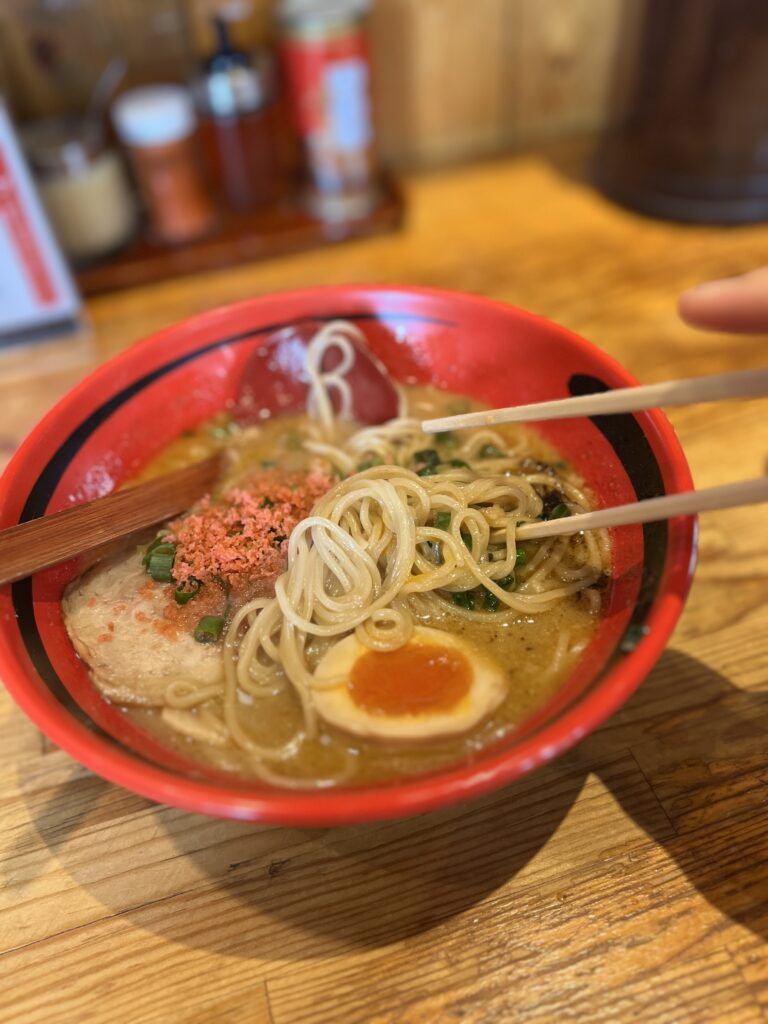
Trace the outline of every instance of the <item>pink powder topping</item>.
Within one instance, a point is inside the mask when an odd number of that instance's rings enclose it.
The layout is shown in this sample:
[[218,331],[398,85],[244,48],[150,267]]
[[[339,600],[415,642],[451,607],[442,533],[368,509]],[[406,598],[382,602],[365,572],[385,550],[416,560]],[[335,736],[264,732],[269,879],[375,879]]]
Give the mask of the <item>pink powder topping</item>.
[[226,490],[219,502],[213,503],[209,495],[203,498],[194,511],[171,524],[171,539],[177,544],[173,575],[178,584],[192,577],[204,581],[213,577],[220,577],[232,585],[245,575],[252,578],[278,573],[284,568],[289,535],[299,521],[307,516],[316,502],[332,485],[333,481],[324,469],[315,464],[309,474],[267,470],[252,479],[247,485]]

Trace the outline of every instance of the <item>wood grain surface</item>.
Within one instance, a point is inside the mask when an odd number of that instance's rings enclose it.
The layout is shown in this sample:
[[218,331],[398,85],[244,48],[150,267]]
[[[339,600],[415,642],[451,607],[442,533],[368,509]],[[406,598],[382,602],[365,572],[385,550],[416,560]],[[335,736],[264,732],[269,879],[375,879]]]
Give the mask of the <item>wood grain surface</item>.
[[[5,696],[0,697],[0,1023],[250,1024],[611,1021],[760,1023],[768,1016],[768,543],[764,510],[736,509],[702,518],[700,564],[687,609],[665,655],[635,696],[607,724],[564,758],[489,798],[410,820],[325,831],[264,828],[207,819],[149,803],[98,779],[46,742]],[[768,339],[699,334],[676,319],[675,296],[690,283],[768,262],[768,225],[722,230],[643,220],[600,199],[580,180],[574,155],[559,151],[419,177],[407,182],[410,222],[402,234],[102,297],[88,303],[92,334],[0,360],[0,444],[5,455],[52,402],[90,367],[150,331],[217,304],[282,288],[353,280],[418,283],[478,292],[534,309],[590,337],[646,382],[767,365]],[[676,409],[670,413],[701,487],[761,474],[768,450],[768,400]]]

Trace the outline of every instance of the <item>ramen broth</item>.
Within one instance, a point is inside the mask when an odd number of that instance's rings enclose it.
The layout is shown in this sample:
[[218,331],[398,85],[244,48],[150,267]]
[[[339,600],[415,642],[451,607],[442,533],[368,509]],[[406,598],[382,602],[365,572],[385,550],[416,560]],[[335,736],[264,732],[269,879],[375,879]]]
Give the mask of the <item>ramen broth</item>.
[[[437,608],[415,607],[413,616],[423,625],[455,634],[492,656],[502,666],[508,685],[504,702],[487,718],[466,735],[421,743],[390,743],[350,736],[321,722],[318,736],[305,741],[296,757],[272,767],[275,774],[288,780],[318,780],[332,774],[342,760],[352,758],[354,769],[352,781],[362,783],[413,775],[472,759],[482,748],[512,731],[548,700],[568,676],[594,634],[599,617],[601,580],[595,587],[563,598],[553,608],[521,615],[503,607],[494,614],[467,619],[454,613],[447,601]],[[239,432],[227,414],[221,414],[171,443],[138,473],[137,481],[179,469],[225,447],[230,455],[218,492],[255,468],[306,469],[313,458],[301,447],[310,423],[305,415],[281,415]],[[161,709],[124,705],[124,714],[144,731],[193,761],[247,777],[254,774],[252,756],[230,741],[218,747],[179,733],[161,718]],[[288,740],[300,723],[300,704],[295,692],[288,688],[276,696],[255,700],[240,692],[237,711],[243,725],[256,742],[272,745]],[[469,399],[423,387],[406,387],[408,413],[420,419],[484,408]],[[525,457],[558,468],[558,476],[583,488],[583,483],[540,436],[524,427],[506,426],[495,431],[511,445],[524,444]],[[520,545],[533,556],[537,542]],[[350,435],[355,428],[353,424],[339,424]]]

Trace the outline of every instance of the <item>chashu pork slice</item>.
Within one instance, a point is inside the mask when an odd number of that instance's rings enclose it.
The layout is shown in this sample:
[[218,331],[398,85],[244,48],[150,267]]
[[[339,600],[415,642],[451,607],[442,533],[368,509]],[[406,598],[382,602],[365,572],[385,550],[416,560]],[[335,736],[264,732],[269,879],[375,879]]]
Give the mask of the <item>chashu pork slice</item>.
[[163,616],[168,600],[168,588],[151,583],[142,562],[144,548],[105,559],[73,582],[66,591],[62,604],[64,623],[75,648],[90,670],[95,683],[103,694],[116,703],[162,706],[166,688],[171,681],[187,682],[197,688],[217,684],[223,680],[222,644],[201,644],[188,632],[177,628]]

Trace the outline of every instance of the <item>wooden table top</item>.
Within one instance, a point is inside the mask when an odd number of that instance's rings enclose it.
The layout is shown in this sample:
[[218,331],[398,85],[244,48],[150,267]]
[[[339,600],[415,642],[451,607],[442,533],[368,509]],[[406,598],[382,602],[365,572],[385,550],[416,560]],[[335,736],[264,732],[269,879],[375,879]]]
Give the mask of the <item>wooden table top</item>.
[[[702,522],[700,562],[690,600],[669,648],[634,698],[601,729],[560,761],[485,799],[415,819],[333,830],[275,829],[218,821],[155,805],[96,778],[46,741],[5,696],[0,696],[0,1021],[16,1024],[87,1022],[259,1024],[551,1021],[758,1022],[768,1017],[768,555],[764,508],[708,514]],[[0,360],[0,446],[5,458],[31,425],[87,368],[156,328],[225,302],[278,289],[350,281],[408,282],[477,292],[535,310],[589,337],[646,382],[767,364],[766,339],[697,333],[677,320],[674,299],[690,283],[768,263],[768,225],[728,229],[677,226],[635,217],[596,196],[559,160],[530,156],[416,177],[405,183],[410,209],[407,229],[397,235],[107,296],[89,302],[92,337],[57,343]],[[670,413],[700,487],[755,476],[764,470],[768,441],[768,400],[679,410]]]

